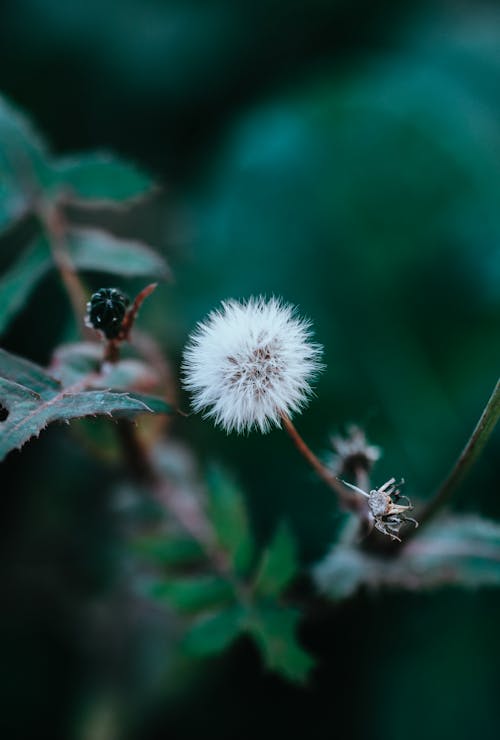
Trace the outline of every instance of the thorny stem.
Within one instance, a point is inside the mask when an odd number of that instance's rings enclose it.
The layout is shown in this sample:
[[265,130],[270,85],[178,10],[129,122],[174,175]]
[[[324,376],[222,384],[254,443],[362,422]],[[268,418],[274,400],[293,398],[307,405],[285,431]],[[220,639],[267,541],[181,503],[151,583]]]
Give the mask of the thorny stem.
[[319,476],[331,489],[335,491],[344,507],[349,510],[359,512],[362,505],[362,500],[352,495],[347,489],[320,460],[305,442],[299,433],[288,415],[282,414],[281,416],[284,427],[300,453],[307,461]]
[[455,464],[433,498],[424,509],[419,517],[420,525],[430,521],[435,515],[446,503],[467,474],[480,454],[500,418],[500,379],[496,385],[471,436]]

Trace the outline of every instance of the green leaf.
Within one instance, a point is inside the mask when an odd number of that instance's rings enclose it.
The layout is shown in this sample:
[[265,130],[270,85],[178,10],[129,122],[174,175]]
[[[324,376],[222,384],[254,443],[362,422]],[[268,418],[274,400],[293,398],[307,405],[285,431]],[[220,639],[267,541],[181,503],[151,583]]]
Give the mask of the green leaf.
[[8,227],[15,221],[23,216],[30,208],[39,189],[39,178],[46,169],[46,148],[44,143],[23,114],[4,98],[0,96],[0,231]]
[[1,276],[0,281],[0,334],[6,330],[10,322],[25,305],[31,292],[42,277],[51,267],[51,258],[47,243],[43,238],[39,237],[32,246],[27,249],[8,271]]
[[[75,342],[58,347],[52,358],[50,372],[66,387],[72,385],[87,377],[91,373],[98,373],[103,357],[103,344],[95,342]],[[95,388],[106,388],[116,390],[152,391],[158,385],[158,377],[152,368],[144,362],[137,359],[127,358],[101,369],[101,374],[90,384]]]
[[209,512],[219,543],[228,553],[237,572],[244,574],[250,566],[254,552],[254,542],[251,532],[243,495],[227,475],[217,468],[212,468],[208,476]]
[[189,565],[199,562],[205,556],[200,546],[195,540],[185,537],[174,537],[167,534],[163,537],[155,536],[144,536],[132,542],[132,546],[135,552],[144,557],[153,561],[159,565],[170,567]]
[[75,390],[63,389],[58,382],[38,366],[0,350],[0,404],[7,416],[0,424],[0,461],[12,450],[20,447],[32,437],[37,435],[51,422],[91,416],[119,414],[129,416],[150,412],[169,413],[170,407],[161,400],[144,396],[98,390]]
[[189,613],[195,613],[211,607],[216,606],[231,600],[234,595],[233,590],[228,581],[215,576],[200,576],[187,578],[178,578],[162,582],[155,582],[148,590],[149,596],[155,599],[166,602],[179,611]]
[[297,550],[294,538],[287,524],[281,524],[278,528],[270,545],[264,553],[255,584],[256,593],[262,596],[278,596],[296,576],[299,568],[297,556]]
[[142,243],[118,238],[105,231],[94,229],[74,229],[68,233],[68,251],[74,265],[83,270],[90,270],[126,276],[153,276],[164,279],[170,276],[169,269],[164,259],[150,248]]
[[334,600],[350,597],[362,586],[372,590],[386,587],[413,590],[429,589],[446,586],[476,587],[485,586],[500,586],[500,524],[472,516],[438,518],[400,548],[392,558],[383,558],[351,546],[337,545],[313,570],[313,577],[318,588],[324,594]]
[[236,639],[241,632],[244,623],[245,613],[241,606],[235,606],[227,610],[203,616],[193,623],[185,635],[182,645],[187,654],[196,657],[205,657],[223,651]]
[[153,183],[150,176],[141,171],[132,164],[124,161],[117,157],[108,153],[98,152],[96,153],[84,153],[61,159],[53,166],[52,179],[53,185],[60,190],[68,191],[78,199],[94,202],[106,202],[118,205],[147,194],[153,189]]
[[50,398],[61,389],[59,382],[48,373],[40,366],[26,359],[0,349],[0,377],[17,383],[26,386],[31,390],[38,394],[43,398]]
[[267,667],[279,673],[290,680],[301,683],[305,682],[314,663],[310,655],[304,651],[297,641],[296,632],[298,623],[300,619],[300,613],[294,609],[275,607],[261,608],[250,620],[247,625],[247,629],[254,638],[260,649]]

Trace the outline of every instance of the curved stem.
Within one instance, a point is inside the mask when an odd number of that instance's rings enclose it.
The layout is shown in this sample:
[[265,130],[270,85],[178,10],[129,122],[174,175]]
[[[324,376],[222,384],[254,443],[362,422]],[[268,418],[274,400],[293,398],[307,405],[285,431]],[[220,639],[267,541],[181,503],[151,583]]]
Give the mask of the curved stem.
[[359,511],[360,507],[358,500],[335,476],[320,460],[309,447],[300,435],[289,416],[282,414],[281,418],[285,429],[290,436],[296,447],[300,453],[307,461],[315,471],[320,478],[338,495],[341,502],[348,510]]
[[455,464],[446,478],[439,488],[434,497],[427,505],[420,516],[419,521],[421,525],[433,518],[436,513],[446,504],[454,491],[462,481],[482,451],[487,441],[494,429],[500,417],[500,379],[487,403],[479,420],[472,434]]

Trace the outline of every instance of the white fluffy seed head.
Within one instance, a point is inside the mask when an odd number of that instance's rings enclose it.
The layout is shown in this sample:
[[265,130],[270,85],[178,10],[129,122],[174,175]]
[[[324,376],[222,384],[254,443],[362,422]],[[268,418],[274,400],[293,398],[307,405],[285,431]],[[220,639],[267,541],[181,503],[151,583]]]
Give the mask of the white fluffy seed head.
[[202,411],[227,431],[245,432],[255,427],[265,434],[273,425],[280,426],[282,414],[289,415],[303,408],[312,391],[310,382],[322,367],[320,362],[322,347],[311,341],[311,323],[297,316],[295,308],[273,297],[269,300],[259,297],[243,302],[232,300],[222,303],[221,308],[209,314],[206,320],[200,323],[192,334],[184,351],[183,366],[183,385],[192,395],[192,405],[195,411]]

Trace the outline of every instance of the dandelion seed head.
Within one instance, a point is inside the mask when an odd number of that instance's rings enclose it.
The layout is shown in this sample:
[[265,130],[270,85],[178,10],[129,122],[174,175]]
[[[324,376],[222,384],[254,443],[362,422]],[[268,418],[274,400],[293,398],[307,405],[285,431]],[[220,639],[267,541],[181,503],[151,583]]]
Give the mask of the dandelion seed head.
[[320,362],[322,347],[312,341],[311,322],[298,316],[295,308],[276,298],[267,299],[256,297],[244,302],[230,300],[222,303],[221,308],[210,313],[204,322],[200,322],[188,341],[183,358],[183,386],[192,393],[192,406],[195,411],[202,411],[227,431],[245,432],[257,427],[264,434],[274,425],[280,426],[282,414],[289,415],[302,409],[312,392],[311,382],[322,367]]

